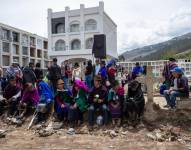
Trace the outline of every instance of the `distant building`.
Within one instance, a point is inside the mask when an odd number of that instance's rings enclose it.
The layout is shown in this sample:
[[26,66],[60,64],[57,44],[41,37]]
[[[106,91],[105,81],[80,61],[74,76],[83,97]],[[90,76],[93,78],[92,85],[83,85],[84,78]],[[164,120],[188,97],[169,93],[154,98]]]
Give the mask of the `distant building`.
[[22,30],[0,23],[0,65],[4,68],[8,67],[9,66],[14,62],[16,62],[20,64],[20,66],[27,66],[29,62],[37,63],[38,62],[41,64],[42,68],[46,68],[48,64],[49,60],[48,55],[48,40],[45,38]]
[[80,9],[74,10],[70,10],[70,7],[65,7],[65,11],[57,12],[52,12],[52,9],[48,9],[48,29],[49,53],[51,58],[56,57],[58,60],[59,65],[66,60],[69,60],[73,62],[78,61],[83,61],[88,59],[92,59],[92,52],[93,38],[95,34],[105,34],[107,43],[107,53],[108,57],[117,57],[117,26],[111,18],[105,13],[104,8],[104,3],[100,2],[98,7],[85,8],[83,4],[80,5]]
[[[131,72],[133,68],[134,67],[136,62],[139,62],[141,66],[152,66],[153,70],[153,75],[156,77],[162,77],[162,73],[164,68],[164,65],[169,61],[167,60],[158,60],[156,61],[138,61],[134,62],[136,61],[119,62],[120,65],[124,67],[124,68],[127,72]],[[177,61],[178,66],[182,68],[184,72],[185,76],[187,76],[190,80],[191,78],[191,60],[179,59]]]

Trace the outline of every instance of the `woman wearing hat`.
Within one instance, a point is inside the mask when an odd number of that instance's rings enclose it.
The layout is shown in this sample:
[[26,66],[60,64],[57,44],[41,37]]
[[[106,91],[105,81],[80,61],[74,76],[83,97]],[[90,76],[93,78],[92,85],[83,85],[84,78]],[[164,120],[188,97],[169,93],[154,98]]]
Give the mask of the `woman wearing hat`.
[[69,90],[64,88],[64,81],[61,79],[60,78],[57,82],[57,90],[55,94],[55,109],[57,116],[60,121],[65,120],[67,120],[68,115],[68,111],[70,106],[72,102],[72,98],[71,94],[72,95],[70,91]]
[[176,107],[176,97],[189,97],[189,91],[188,80],[184,75],[183,77],[183,72],[181,68],[177,67],[175,67],[175,68],[171,70],[172,75],[174,79],[173,82],[172,86],[169,90],[165,90],[164,92],[164,96],[167,102],[167,105],[165,107],[177,108]]
[[69,121],[71,124],[73,126],[78,123],[79,120],[81,125],[83,122],[83,114],[87,109],[88,105],[87,100],[88,90],[89,92],[87,85],[86,87],[85,83],[80,80],[75,80],[73,88],[73,93],[74,99],[72,104],[69,109],[69,113],[68,117]]

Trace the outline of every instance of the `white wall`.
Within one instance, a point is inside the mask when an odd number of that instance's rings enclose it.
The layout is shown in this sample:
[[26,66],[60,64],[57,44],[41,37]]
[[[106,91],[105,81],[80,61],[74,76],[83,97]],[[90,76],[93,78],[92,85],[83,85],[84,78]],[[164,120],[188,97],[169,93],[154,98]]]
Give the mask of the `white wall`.
[[104,19],[103,24],[104,22],[103,26],[104,24],[103,29],[104,27],[103,31],[106,36],[106,42],[107,54],[116,58],[118,57],[117,50],[117,28],[109,18],[104,14],[103,21]]

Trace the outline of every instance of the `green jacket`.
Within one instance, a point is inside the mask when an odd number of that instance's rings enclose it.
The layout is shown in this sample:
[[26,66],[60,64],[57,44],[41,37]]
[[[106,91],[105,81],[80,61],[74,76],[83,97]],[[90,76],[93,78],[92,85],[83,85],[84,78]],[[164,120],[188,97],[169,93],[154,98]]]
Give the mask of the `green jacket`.
[[82,112],[86,111],[88,107],[87,98],[87,92],[86,92],[82,89],[79,90],[77,95],[74,99],[77,105]]

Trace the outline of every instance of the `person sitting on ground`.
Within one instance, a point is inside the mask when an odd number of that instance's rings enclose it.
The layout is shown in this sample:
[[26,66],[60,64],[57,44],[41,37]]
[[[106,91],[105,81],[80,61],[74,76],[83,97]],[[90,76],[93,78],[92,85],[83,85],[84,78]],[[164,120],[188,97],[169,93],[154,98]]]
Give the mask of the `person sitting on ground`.
[[5,89],[3,93],[3,97],[6,99],[6,103],[8,103],[8,111],[7,116],[11,116],[15,115],[15,114],[17,111],[17,107],[19,103],[21,96],[21,89],[18,85],[17,87],[16,78],[15,76],[10,76],[9,78],[9,82]]
[[106,87],[101,84],[102,80],[100,76],[95,76],[94,79],[94,86],[92,90],[89,95],[88,100],[88,102],[90,106],[88,110],[88,120],[90,129],[93,129],[94,122],[94,118],[95,112],[98,108],[102,113],[103,117],[103,121],[105,125],[108,123],[108,114],[107,97],[107,91]]
[[[43,81],[43,73],[40,73],[38,76],[37,86],[39,95],[40,96],[40,100],[38,106],[38,108],[43,107],[42,109],[43,109],[41,113],[40,111],[38,114],[38,122],[46,120],[47,118],[46,119],[47,114],[49,114],[51,110],[53,105],[53,101],[54,97],[53,96],[53,92],[50,87],[47,83]],[[39,110],[41,111],[41,109]]]
[[39,102],[40,98],[37,88],[33,85],[34,84],[29,82],[27,83],[26,83],[24,87],[25,87],[24,90],[22,98],[20,102],[20,106],[19,109],[24,111],[22,111],[22,115],[21,113],[20,116],[21,118],[25,116],[26,113],[30,111],[33,107],[36,107]]
[[55,94],[55,99],[54,97],[55,101],[55,109],[57,116],[57,118],[61,121],[67,121],[68,119],[68,111],[70,106],[72,102],[72,95],[70,91],[69,90],[64,88],[64,81],[61,79],[60,78],[57,82],[57,90]]
[[109,106],[109,110],[111,114],[112,119],[112,123],[115,125],[116,124],[115,121],[117,121],[117,124],[120,125],[122,120],[122,112],[123,108],[124,96],[124,88],[120,86],[120,84],[115,79],[115,81],[112,88],[109,90],[108,99]]
[[[85,83],[80,80],[75,80],[74,85],[73,92],[74,100],[71,106],[70,105],[69,114],[69,121],[72,126],[74,126],[78,124],[82,124],[83,122],[83,114],[87,109],[88,106],[87,101],[88,88],[85,84]],[[78,122],[79,121],[81,122]]]
[[189,97],[189,92],[188,79],[184,76],[183,75],[182,69],[178,67],[176,67],[172,70],[171,70],[173,78],[174,78],[174,81],[172,86],[169,90],[165,90],[164,92],[164,96],[167,102],[167,105],[164,107],[171,107],[172,109],[176,108],[176,97]]

